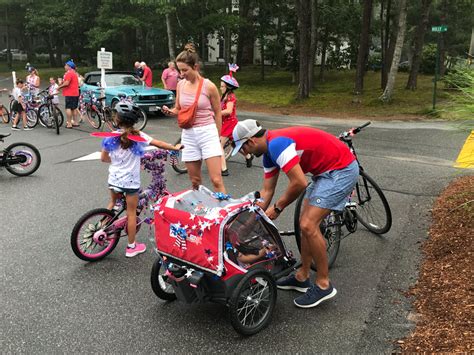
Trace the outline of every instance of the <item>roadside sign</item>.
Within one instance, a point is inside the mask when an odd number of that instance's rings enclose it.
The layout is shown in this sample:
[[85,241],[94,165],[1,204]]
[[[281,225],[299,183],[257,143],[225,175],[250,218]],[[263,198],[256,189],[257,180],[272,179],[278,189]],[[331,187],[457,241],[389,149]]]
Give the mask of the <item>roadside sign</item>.
[[112,52],[100,51],[99,51],[97,53],[97,67],[100,69],[113,69]]
[[447,31],[447,27],[446,25],[443,25],[439,26],[432,26],[431,31],[434,32],[445,32]]

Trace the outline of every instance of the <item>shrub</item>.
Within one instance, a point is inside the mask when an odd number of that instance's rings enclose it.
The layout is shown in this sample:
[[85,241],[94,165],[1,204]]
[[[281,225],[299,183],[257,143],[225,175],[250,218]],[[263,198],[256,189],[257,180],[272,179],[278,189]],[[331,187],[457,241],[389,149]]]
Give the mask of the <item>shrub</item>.
[[451,71],[451,73],[446,76],[445,81],[452,87],[457,89],[456,93],[450,95],[453,105],[453,111],[458,117],[465,118],[474,119],[474,68],[469,66],[461,66],[456,69]]
[[421,64],[420,65],[420,72],[426,74],[433,74],[435,73],[436,63],[436,44],[428,44],[423,47]]

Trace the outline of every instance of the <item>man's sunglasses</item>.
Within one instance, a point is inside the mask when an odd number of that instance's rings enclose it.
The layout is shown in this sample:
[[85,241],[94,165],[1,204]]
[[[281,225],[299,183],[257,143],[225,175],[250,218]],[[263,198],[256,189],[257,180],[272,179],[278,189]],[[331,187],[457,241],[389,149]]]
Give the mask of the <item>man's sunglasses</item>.
[[232,148],[235,148],[236,146],[236,142],[243,141],[241,140],[245,140],[246,141],[242,144],[241,148],[248,142],[248,138],[244,138],[236,141],[232,141],[231,144]]

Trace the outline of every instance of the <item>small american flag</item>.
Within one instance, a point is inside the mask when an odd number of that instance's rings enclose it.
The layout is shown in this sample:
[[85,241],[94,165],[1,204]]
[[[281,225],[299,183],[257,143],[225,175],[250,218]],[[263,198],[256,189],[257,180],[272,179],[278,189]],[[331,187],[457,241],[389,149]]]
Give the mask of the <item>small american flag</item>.
[[234,72],[235,73],[239,68],[239,66],[237,64],[233,63],[234,64],[230,63],[228,64],[229,70],[229,75],[232,76]]
[[180,224],[171,224],[170,227],[170,236],[176,238],[175,242],[175,246],[176,246],[182,250],[186,250],[186,240],[187,236],[186,229],[182,228]]

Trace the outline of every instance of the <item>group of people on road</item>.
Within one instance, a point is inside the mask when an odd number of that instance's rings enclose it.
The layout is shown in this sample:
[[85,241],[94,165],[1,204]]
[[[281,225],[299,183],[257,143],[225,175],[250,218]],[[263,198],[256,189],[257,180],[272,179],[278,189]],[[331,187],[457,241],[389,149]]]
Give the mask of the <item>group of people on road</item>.
[[[274,220],[306,189],[300,221],[302,234],[301,247],[302,266],[292,275],[277,282],[278,288],[285,290],[294,290],[305,293],[294,300],[295,305],[302,308],[314,307],[336,295],[337,291],[330,282],[325,240],[318,226],[332,210],[343,211],[346,200],[356,183],[359,173],[358,163],[346,145],[330,134],[318,129],[307,127],[292,127],[274,130],[266,130],[256,121],[250,119],[238,122],[235,113],[237,99],[234,92],[239,86],[237,80],[232,76],[236,69],[232,66],[229,74],[221,78],[221,97],[217,88],[210,80],[203,77],[199,70],[199,58],[193,45],[188,45],[175,59],[182,78],[177,84],[175,108],[162,107],[164,114],[178,117],[178,124],[189,109],[195,107],[195,113],[190,126],[184,126],[181,135],[182,146],[174,146],[161,142],[159,146],[174,150],[182,149],[182,160],[185,162],[192,187],[197,189],[202,183],[201,171],[203,160],[208,169],[210,181],[215,192],[227,193],[222,177],[224,164],[222,144],[223,138],[232,139],[234,148],[232,154],[242,153],[246,156],[247,166],[251,166],[253,156],[263,157],[264,181],[260,192],[263,199],[260,205],[270,219]],[[289,182],[283,194],[272,203],[281,170],[287,175]],[[114,171],[128,169],[123,163],[119,163],[121,156],[114,159],[111,155],[112,165],[109,171],[109,184]],[[135,235],[129,242],[126,252],[126,256],[133,256],[145,251],[143,245],[136,251]],[[123,181],[114,181],[113,188],[117,187],[127,194],[134,195],[137,191],[125,191]],[[313,260],[316,264],[317,272],[314,282],[310,282],[310,268]],[[305,173],[311,173],[313,182],[308,190]],[[139,164],[133,164],[134,174],[139,173]],[[105,151],[103,161],[109,161]],[[130,210],[130,216],[135,215],[135,210]],[[151,143],[151,138],[144,138]]]
[[[76,65],[71,59],[64,64],[65,73],[63,77],[57,79],[53,77],[49,78],[48,94],[52,97],[52,101],[54,105],[59,105],[59,99],[58,95],[61,89],[62,94],[65,98],[65,104],[67,120],[66,123],[66,128],[78,127],[80,116],[78,111],[79,97],[79,88],[82,83],[83,78],[76,70]],[[23,122],[23,130],[27,131],[32,129],[27,125],[26,107],[28,99],[37,96],[40,91],[41,80],[37,69],[27,63],[28,74],[25,80],[20,79],[16,80],[16,84],[11,93],[13,99],[12,108],[13,117],[12,118],[12,130],[20,130],[19,125],[20,117]]]

